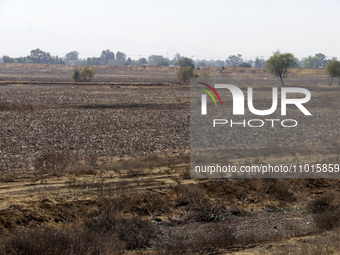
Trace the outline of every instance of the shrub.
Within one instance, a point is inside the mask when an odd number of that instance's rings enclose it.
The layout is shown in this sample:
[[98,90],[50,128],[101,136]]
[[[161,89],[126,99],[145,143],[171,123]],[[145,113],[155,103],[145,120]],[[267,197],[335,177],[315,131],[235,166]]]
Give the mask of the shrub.
[[244,62],[240,64],[239,63],[239,67],[251,67],[251,64],[249,63]]
[[238,244],[238,242],[235,229],[230,226],[228,222],[220,222],[211,224],[209,228],[197,228],[194,235],[191,230],[184,229],[180,231],[169,231],[168,235],[169,241],[165,242],[161,242],[156,245],[159,250],[164,250],[168,252],[164,254],[204,254],[208,252],[202,252],[202,250],[207,249],[211,249],[212,247],[216,247],[220,248],[225,247],[232,245]]
[[72,75],[72,79],[74,82],[78,82],[80,79],[80,69],[79,68],[75,68],[73,71]]
[[178,73],[177,74],[178,79],[182,82],[186,83],[190,82],[190,78],[196,77],[195,76],[195,75],[192,67],[183,67],[181,66]]
[[307,209],[311,212],[316,214],[314,216],[313,214],[313,219],[317,227],[321,229],[331,230],[335,227],[339,226],[340,218],[339,213],[340,211],[339,206],[336,195],[328,192],[321,197],[316,199],[312,201],[307,204]]
[[39,156],[35,159],[34,164],[35,169],[42,172],[63,172],[66,168],[70,162],[70,158],[66,153],[50,150],[45,152],[44,152]]
[[94,67],[90,67],[86,65],[87,66],[85,66],[81,69],[80,70],[80,76],[83,81],[90,81],[92,77],[96,74],[96,69]]
[[339,209],[335,209],[333,210],[328,210],[323,212],[319,214],[313,215],[313,219],[317,227],[321,229],[330,230],[334,228],[339,226],[340,218],[339,213],[340,213]]
[[334,78],[338,78],[339,80],[339,86],[340,84],[340,61],[334,60],[331,61],[330,60],[326,68],[327,71],[331,80],[329,83],[330,87],[331,86],[334,79]]
[[288,180],[284,179],[266,179],[265,182],[267,186],[266,191],[267,194],[273,195],[276,199],[287,202],[293,202],[297,199],[293,191],[294,185],[294,183],[292,183]]
[[200,73],[200,77],[205,78],[210,78],[210,72],[208,71],[203,71]]
[[157,66],[169,66],[169,62],[166,60],[162,60],[161,62],[157,63]]
[[335,207],[334,202],[335,198],[333,194],[326,193],[328,194],[324,195],[321,197],[311,201],[307,204],[307,208],[310,212],[315,213],[322,213],[322,212],[330,210],[335,209]]
[[156,232],[154,227],[150,221],[142,220],[138,217],[128,218],[124,218],[118,215],[119,208],[116,208],[112,206],[107,206],[97,218],[87,220],[85,224],[87,231],[101,233],[110,236],[115,234],[118,236],[119,240],[125,242],[127,249],[138,249],[148,247],[151,245],[151,240],[156,236]]
[[120,240],[126,242],[126,249],[138,249],[148,247],[151,245],[151,241],[156,235],[155,229],[150,221],[144,221],[137,217],[132,218],[124,218],[119,221],[116,228],[117,233]]
[[83,81],[88,82],[94,77],[96,73],[96,69],[94,67],[90,67],[86,65],[82,68],[78,68],[78,67],[73,70],[72,76],[72,80],[75,82]]
[[56,255],[62,254],[67,255],[82,255],[117,254],[120,250],[124,249],[124,243],[118,240],[118,236],[106,236],[98,235],[98,233],[91,233],[81,229],[73,230],[55,230],[49,229],[43,230],[39,229],[26,233],[20,233],[2,240],[0,244],[0,254],[3,255],[7,254],[16,255],[22,254],[29,255],[43,254]]

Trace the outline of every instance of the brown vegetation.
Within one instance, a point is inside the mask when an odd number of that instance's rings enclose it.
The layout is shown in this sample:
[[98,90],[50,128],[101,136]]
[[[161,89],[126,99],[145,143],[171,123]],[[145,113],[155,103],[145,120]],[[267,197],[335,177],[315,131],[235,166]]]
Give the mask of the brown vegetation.
[[[122,251],[157,254],[202,253],[219,253],[243,251],[252,248],[250,253],[275,254],[281,253],[312,254],[311,243],[318,243],[317,251],[321,254],[339,249],[339,238],[336,230],[339,224],[339,179],[190,179],[189,154],[189,89],[184,85],[176,84],[176,67],[170,67],[137,69],[139,67],[98,67],[98,75],[89,86],[75,86],[69,79],[72,68],[48,65],[35,65],[1,64],[0,83],[10,85],[0,87],[1,117],[0,170],[0,254],[116,254]],[[231,141],[226,151],[229,163],[237,166],[287,162],[296,163],[340,163],[340,138],[338,130],[330,130],[309,120],[300,120],[305,130],[313,124],[318,136],[313,141],[305,142],[311,137],[304,131],[294,137],[285,132],[279,137],[280,147],[271,140],[258,139],[262,134],[257,130],[247,140],[246,146],[235,146]],[[338,112],[340,104],[336,94],[337,88],[328,86],[322,70],[313,70],[314,79],[299,79],[310,74],[310,70],[292,70],[292,78],[288,83],[310,88],[316,100],[308,103],[308,108],[322,118],[326,116],[337,125]],[[261,70],[235,68],[202,70],[209,71],[212,77],[233,77],[236,83],[240,76],[248,87],[251,74],[262,80],[268,75]],[[255,102],[256,107],[263,106],[261,100],[267,96],[258,91]],[[246,134],[239,130],[238,137],[234,136],[235,144]],[[324,237],[315,235],[325,231],[335,231]],[[272,86],[274,79],[267,79],[266,86]],[[282,245],[284,239],[296,243]],[[255,80],[252,86],[260,90]],[[43,86],[29,86],[38,83]]]

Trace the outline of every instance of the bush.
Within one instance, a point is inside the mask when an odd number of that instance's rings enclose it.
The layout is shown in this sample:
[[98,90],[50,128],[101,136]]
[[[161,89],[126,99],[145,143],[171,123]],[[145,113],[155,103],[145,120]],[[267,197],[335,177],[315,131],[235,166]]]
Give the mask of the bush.
[[72,75],[72,79],[74,82],[78,82],[80,79],[80,69],[79,68],[75,68],[73,71]]
[[72,76],[72,80],[75,82],[83,81],[88,82],[94,77],[96,73],[96,69],[94,67],[90,67],[86,65],[82,68],[78,68],[78,67],[73,70]]
[[251,64],[249,63],[244,62],[240,64],[239,63],[239,67],[251,67]]
[[169,62],[166,60],[162,60],[161,62],[157,63],[157,66],[169,66]]
[[323,212],[319,214],[313,215],[313,219],[317,227],[321,229],[330,230],[334,228],[339,226],[340,218],[339,213],[340,213],[339,209],[335,209],[333,210],[328,210]]
[[208,71],[203,71],[200,73],[200,77],[205,78],[210,78],[210,72]]
[[159,250],[163,250],[168,251],[164,254],[208,254],[205,249],[219,248],[231,246],[240,243],[236,236],[236,230],[230,226],[228,222],[220,222],[211,224],[209,228],[206,228],[202,230],[198,227],[194,235],[191,230],[184,229],[180,231],[169,231],[168,236],[169,241],[165,242],[161,242],[156,245]]
[[81,69],[80,70],[80,78],[84,81],[90,81],[92,77],[96,74],[96,69],[94,67],[90,67],[86,65],[87,66],[85,66]]
[[92,218],[86,221],[85,224],[87,231],[91,233],[96,232],[106,236],[117,235],[120,241],[123,241],[129,250],[150,247],[152,239],[156,237],[156,230],[154,226],[150,221],[142,220],[138,217],[128,218],[124,218],[120,216],[118,212],[120,209],[121,203],[118,203],[117,206],[113,204],[106,207],[102,211],[96,218]]
[[195,75],[192,67],[183,67],[181,66],[178,73],[177,74],[178,79],[182,82],[187,83],[191,82],[190,81],[190,77],[191,78],[195,77]]
[[328,192],[319,198],[315,199],[316,200],[310,201],[307,205],[307,209],[311,212],[316,214],[314,216],[313,214],[313,219],[317,227],[321,229],[330,230],[334,228],[339,226],[340,219],[339,212],[340,214],[339,204],[337,200],[337,196],[335,194],[331,193]]
[[332,194],[326,193],[328,194],[324,195],[321,197],[311,201],[307,204],[307,210],[313,213],[321,213],[325,211],[332,210],[336,208],[335,200],[335,196]]
[[268,194],[273,195],[276,199],[287,202],[293,202],[297,199],[294,192],[293,191],[294,187],[294,183],[290,182],[289,180],[283,179],[265,179],[266,187],[267,185],[266,192]]
[[62,254],[67,255],[83,255],[118,254],[120,250],[124,249],[124,245],[123,242],[119,241],[117,236],[106,236],[98,235],[98,233],[91,233],[81,229],[73,230],[55,230],[49,229],[43,230],[39,229],[26,233],[20,233],[2,240],[0,244],[0,255],[9,255],[7,254],[16,255],[22,254],[29,255],[45,254],[54,255],[58,255]]
[[66,153],[50,150],[50,151],[43,152],[42,154],[35,159],[34,164],[35,169],[42,172],[63,172],[66,168],[70,162],[70,158],[69,157]]
[[116,229],[118,236],[120,240],[126,242],[126,249],[137,249],[149,247],[151,245],[151,241],[156,235],[155,229],[153,225],[148,221],[144,221],[137,217],[132,218],[124,218],[119,221]]
[[331,61],[330,60],[326,68],[327,71],[331,80],[329,83],[330,87],[331,86],[334,79],[334,78],[338,78],[339,80],[339,86],[340,84],[340,61],[334,60]]

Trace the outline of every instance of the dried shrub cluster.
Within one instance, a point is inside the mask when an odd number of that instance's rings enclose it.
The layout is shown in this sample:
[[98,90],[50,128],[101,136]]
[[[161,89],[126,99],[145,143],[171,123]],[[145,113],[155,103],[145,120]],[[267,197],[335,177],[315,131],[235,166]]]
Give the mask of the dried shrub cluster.
[[130,250],[135,249],[146,248],[151,245],[151,241],[156,235],[156,230],[150,221],[143,220],[137,217],[129,218],[125,218],[121,217],[116,209],[111,207],[107,207],[106,210],[102,211],[99,216],[90,219],[85,222],[85,229],[91,233],[96,233],[103,234],[109,236],[117,236],[120,241],[124,242],[126,248]]
[[[335,186],[339,182],[321,179],[301,180],[289,180],[256,179],[244,180],[205,181],[200,184],[177,185],[173,186],[166,192],[161,192],[159,187],[142,190],[119,189],[118,182],[112,191],[112,196],[104,196],[96,202],[98,207],[87,214],[84,225],[71,231],[67,230],[60,231],[50,230],[54,237],[47,231],[42,233],[47,233],[37,241],[35,231],[6,238],[0,244],[0,251],[4,254],[39,254],[40,249],[45,249],[44,245],[39,242],[50,242],[51,246],[46,250],[52,254],[58,254],[59,250],[53,251],[53,245],[60,245],[68,253],[71,246],[75,254],[98,254],[94,247],[100,248],[102,254],[113,254],[123,249],[133,250],[144,249],[152,249],[160,252],[170,253],[207,251],[213,247],[226,248],[235,245],[247,245],[270,240],[277,240],[283,237],[298,236],[309,230],[300,231],[298,224],[292,225],[279,217],[281,226],[277,231],[266,217],[262,218],[237,206],[227,206],[225,202],[239,200],[244,204],[251,203],[257,203],[259,199],[255,200],[255,195],[269,201],[292,202],[297,198],[291,200],[292,192],[306,192],[310,187]],[[310,202],[308,209],[317,215],[328,218],[328,223],[337,222],[338,204],[335,196],[327,196]],[[248,225],[252,221],[257,221],[258,226],[268,225],[259,234],[258,227]],[[168,220],[163,220],[158,218],[168,214]],[[250,217],[244,223],[241,217]],[[39,245],[32,248],[34,241]],[[78,245],[72,240],[80,240]],[[239,219],[230,224],[235,217]],[[288,196],[283,196],[284,192],[288,192]],[[86,242],[87,238],[91,238],[91,242]],[[87,174],[86,167],[83,174]],[[80,176],[83,172],[79,168]],[[328,211],[332,214],[323,214]],[[84,252],[85,247],[89,253]],[[306,222],[301,222],[304,227]],[[121,186],[127,186],[121,182]],[[292,218],[288,214],[286,218]],[[313,218],[319,227],[317,220]],[[67,242],[63,241],[67,236]],[[119,197],[115,196],[119,192]]]
[[257,203],[262,201],[266,199],[276,201],[289,202],[293,202],[297,200],[296,193],[304,189],[303,187],[304,183],[302,180],[290,179],[238,179],[234,180],[212,181],[201,184],[205,188],[208,195],[214,197],[219,197],[221,198],[226,197],[230,200],[235,199],[240,201],[244,203]]
[[82,81],[89,82],[94,77],[96,73],[96,69],[93,67],[85,66],[81,68],[77,67],[73,70],[72,76],[72,80],[76,82]]
[[311,201],[307,204],[307,208],[310,212],[314,213],[313,218],[315,223],[318,228],[326,230],[330,230],[336,227],[339,227],[340,221],[340,202],[336,195],[332,191],[328,191],[327,193],[322,196]]
[[67,255],[89,255],[112,254],[117,254],[125,247],[124,242],[120,241],[117,235],[106,236],[102,233],[92,232],[86,229],[81,229],[77,228],[76,231],[67,229],[61,230],[48,229],[44,230],[40,229],[31,231],[27,233],[22,233],[9,237],[3,239],[0,244],[0,255],[20,255],[22,254],[29,255],[43,254],[56,255],[64,254]]
[[35,159],[34,164],[34,168],[39,171],[47,173],[48,172],[55,172],[60,173],[64,171],[68,165],[70,161],[70,159],[69,155],[63,152],[50,150],[51,151],[46,151],[36,158]]

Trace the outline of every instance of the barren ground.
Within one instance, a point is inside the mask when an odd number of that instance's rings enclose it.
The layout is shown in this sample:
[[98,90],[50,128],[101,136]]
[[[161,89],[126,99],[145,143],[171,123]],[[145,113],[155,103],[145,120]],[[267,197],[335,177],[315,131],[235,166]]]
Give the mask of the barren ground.
[[[0,237],[3,242],[0,251],[2,255],[12,239],[34,231],[78,229],[86,225],[92,232],[102,228],[95,226],[89,227],[88,221],[101,222],[106,216],[112,220],[103,222],[106,227],[114,219],[132,219],[136,216],[149,224],[154,232],[140,244],[133,244],[119,235],[123,250],[142,253],[169,254],[182,252],[208,254],[333,254],[340,250],[337,227],[339,211],[339,180],[333,179],[189,179],[189,86],[177,82],[175,67],[161,68],[121,67],[98,67],[98,76],[88,84],[73,83],[71,79],[72,67],[49,65],[0,64],[1,71],[0,76]],[[331,126],[302,121],[303,132],[297,134],[293,141],[289,134],[282,134],[279,147],[269,139],[256,139],[262,135],[256,132],[253,140],[249,140],[249,145],[237,146],[231,143],[228,148],[229,162],[236,166],[266,163],[276,164],[285,163],[340,163],[339,85],[328,86],[325,70],[298,70],[292,70],[291,79],[286,83],[308,88],[316,100],[309,102],[306,107],[318,116],[327,116],[332,122]],[[279,86],[278,81],[261,69],[229,68],[223,70],[217,69],[207,69],[214,78],[228,78],[261,89],[255,82],[266,78],[268,86]],[[261,99],[269,95],[258,94],[254,105],[262,106]],[[320,133],[307,136],[307,129]],[[330,224],[322,225],[319,219]],[[311,253],[312,248],[320,253]],[[143,228],[141,236],[147,231]]]

